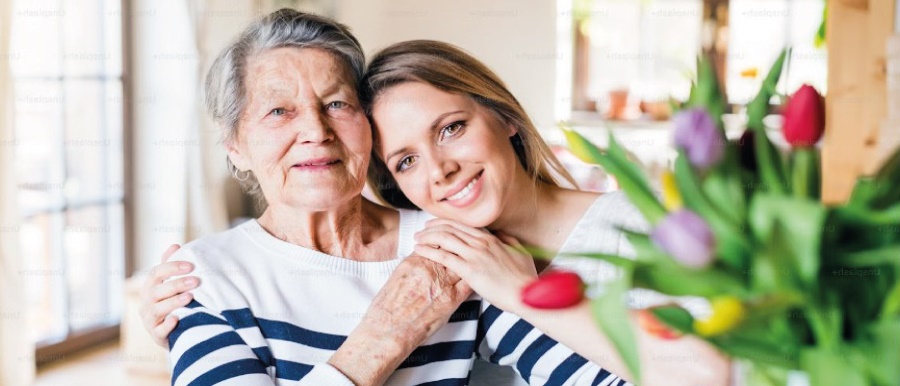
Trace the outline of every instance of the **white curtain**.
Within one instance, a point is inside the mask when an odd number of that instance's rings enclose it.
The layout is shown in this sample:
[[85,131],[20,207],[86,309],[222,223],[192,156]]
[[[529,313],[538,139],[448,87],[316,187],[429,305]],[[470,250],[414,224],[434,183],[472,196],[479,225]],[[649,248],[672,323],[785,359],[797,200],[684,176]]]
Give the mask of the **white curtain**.
[[23,333],[27,322],[24,301],[21,294],[22,283],[21,266],[18,250],[19,219],[15,193],[16,185],[13,165],[13,155],[16,143],[13,130],[13,92],[8,58],[12,57],[10,46],[12,11],[11,0],[2,0],[0,4],[0,386],[25,385],[32,383],[34,372],[33,346],[28,342],[28,334]]
[[206,0],[187,0],[187,5],[197,57],[196,66],[197,82],[195,102],[194,115],[190,125],[189,140],[200,145],[197,149],[189,148],[186,157],[188,164],[186,176],[187,204],[185,240],[189,241],[205,234],[225,229],[228,224],[228,213],[226,201],[226,183],[229,177],[225,165],[225,154],[219,141],[218,131],[206,112],[203,102],[204,78],[213,58],[210,54],[208,45],[208,17],[210,13],[209,4]]

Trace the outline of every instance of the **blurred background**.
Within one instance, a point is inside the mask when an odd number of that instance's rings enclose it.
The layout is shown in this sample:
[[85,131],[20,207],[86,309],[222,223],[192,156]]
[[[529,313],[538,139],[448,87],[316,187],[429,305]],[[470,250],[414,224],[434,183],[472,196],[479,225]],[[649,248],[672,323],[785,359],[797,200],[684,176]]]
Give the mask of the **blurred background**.
[[219,135],[202,108],[201,86],[205,72],[220,49],[256,17],[284,6],[331,16],[350,26],[369,55],[394,42],[411,39],[437,39],[457,44],[488,64],[502,77],[584,188],[601,191],[616,190],[616,183],[599,169],[580,163],[564,150],[557,122],[565,121],[602,146],[611,131],[651,174],[668,167],[675,154],[671,146],[670,102],[687,99],[698,53],[712,53],[733,111],[726,123],[729,134],[742,132],[744,108],[782,47],[791,46],[790,69],[781,77],[778,92],[789,94],[806,82],[827,96],[828,125],[824,146],[825,200],[841,201],[854,177],[872,170],[886,150],[900,143],[900,40],[897,36],[900,7],[897,0],[845,0],[779,0],[462,0],[453,2],[426,0],[0,0],[0,329],[0,385],[168,385],[165,350],[151,343],[136,317],[140,276],[158,262],[165,247],[230,227],[237,219],[255,215],[253,205],[227,173]]

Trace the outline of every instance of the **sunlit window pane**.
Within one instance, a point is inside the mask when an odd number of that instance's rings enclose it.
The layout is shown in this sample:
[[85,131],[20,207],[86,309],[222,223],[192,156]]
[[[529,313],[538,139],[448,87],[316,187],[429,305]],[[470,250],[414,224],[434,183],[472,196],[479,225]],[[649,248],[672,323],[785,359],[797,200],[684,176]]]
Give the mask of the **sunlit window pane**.
[[15,165],[19,179],[19,206],[23,215],[62,206],[64,176],[61,141],[59,141],[61,126],[63,95],[59,82],[42,80],[34,81],[23,80],[15,83]]
[[639,2],[606,0],[596,1],[592,14],[588,34],[591,44],[589,59],[590,65],[589,86],[587,93],[590,98],[599,100],[605,97],[610,90],[627,89],[638,79],[639,73],[636,61],[641,57],[640,44],[640,22],[641,8]]
[[0,58],[12,63],[15,98],[15,121],[13,145],[22,225],[19,231],[23,264],[24,294],[30,307],[26,316],[29,336],[39,345],[57,343],[85,331],[119,322],[125,265],[123,201],[124,183],[123,112],[127,103],[123,98],[122,73],[121,0],[62,1],[58,0],[15,0],[13,4],[11,50]]
[[66,15],[60,1],[54,0],[13,1],[12,34],[10,56],[10,62],[12,70],[14,76],[31,76],[54,77],[61,75],[62,60],[60,56],[61,48],[60,36],[61,32],[61,20]]
[[121,317],[124,302],[123,295],[125,293],[124,286],[124,281],[126,277],[124,255],[125,257],[124,234],[124,209],[122,204],[106,206],[105,215],[106,225],[109,230],[108,236],[105,240],[106,253],[104,257],[106,260],[106,269],[103,274],[107,283],[106,292],[106,299],[107,311],[113,320]]
[[104,74],[107,76],[116,77],[122,75],[122,36],[121,32],[122,14],[121,0],[104,0],[102,7],[103,37],[103,49],[108,55],[104,61]]
[[20,238],[22,261],[21,277],[24,288],[23,294],[28,308],[27,319],[28,332],[34,341],[64,337],[67,331],[67,324],[64,313],[66,309],[63,282],[66,271],[57,249],[60,245],[59,234],[62,219],[60,213],[53,213],[25,218],[20,227]]
[[65,74],[72,76],[100,76],[105,63],[110,56],[103,45],[102,30],[104,25],[102,11],[99,3],[95,1],[65,2],[65,15],[63,19],[64,38],[63,43],[63,57]]
[[101,197],[104,191],[105,162],[110,143],[105,137],[103,128],[104,108],[102,104],[104,84],[96,81],[70,80],[65,83],[66,104],[65,137],[66,171],[65,194],[68,199],[76,202],[87,199],[95,200]]
[[107,221],[105,208],[101,206],[67,211],[63,242],[67,269],[67,286],[70,300],[70,304],[67,312],[73,331],[109,322],[116,317],[109,312],[107,305],[108,262],[107,257],[108,252],[106,240],[110,237],[111,228]]
[[[792,53],[789,70],[782,75],[779,92],[784,93],[792,93],[804,83],[810,83],[824,93],[827,79],[827,55],[824,48],[815,48],[815,35],[822,19],[824,2],[820,0],[731,0],[729,4],[730,16],[729,50],[726,79],[729,99],[730,103],[744,104],[754,97],[765,74],[783,48],[792,47]],[[760,75],[755,78],[742,77],[740,73],[756,68]]]
[[690,86],[690,74],[694,71],[695,59],[700,50],[700,41],[702,22],[702,0],[662,0],[640,1],[596,0],[588,14],[590,18],[586,32],[590,41],[588,98],[602,101],[610,91],[627,90],[638,99],[653,101],[666,100],[670,97],[686,100]]

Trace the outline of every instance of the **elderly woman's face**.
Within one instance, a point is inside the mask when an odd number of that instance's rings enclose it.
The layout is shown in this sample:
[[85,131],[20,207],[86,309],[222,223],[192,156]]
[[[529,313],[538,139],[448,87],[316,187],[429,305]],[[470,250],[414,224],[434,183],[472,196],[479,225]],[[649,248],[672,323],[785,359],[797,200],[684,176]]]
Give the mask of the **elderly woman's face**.
[[251,58],[248,63],[246,83],[248,103],[239,126],[237,140],[228,146],[231,160],[240,170],[251,170],[259,181],[263,194],[270,205],[281,204],[312,209],[326,209],[359,195],[364,185],[372,142],[370,127],[360,105],[353,85],[351,71],[337,57],[322,49],[289,47],[270,50]]

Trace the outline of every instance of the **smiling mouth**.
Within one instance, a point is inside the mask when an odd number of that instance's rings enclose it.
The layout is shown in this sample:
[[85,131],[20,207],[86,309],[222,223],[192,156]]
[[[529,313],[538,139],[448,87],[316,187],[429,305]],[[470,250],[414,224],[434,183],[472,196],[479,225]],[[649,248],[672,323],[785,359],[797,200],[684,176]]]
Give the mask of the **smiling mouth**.
[[316,159],[293,165],[294,168],[306,169],[307,170],[318,170],[328,168],[337,164],[342,161],[339,159]]
[[479,180],[483,174],[483,170],[474,177],[472,179],[467,185],[457,192],[441,200],[442,201],[458,201],[463,199],[469,196],[472,192],[476,184]]

